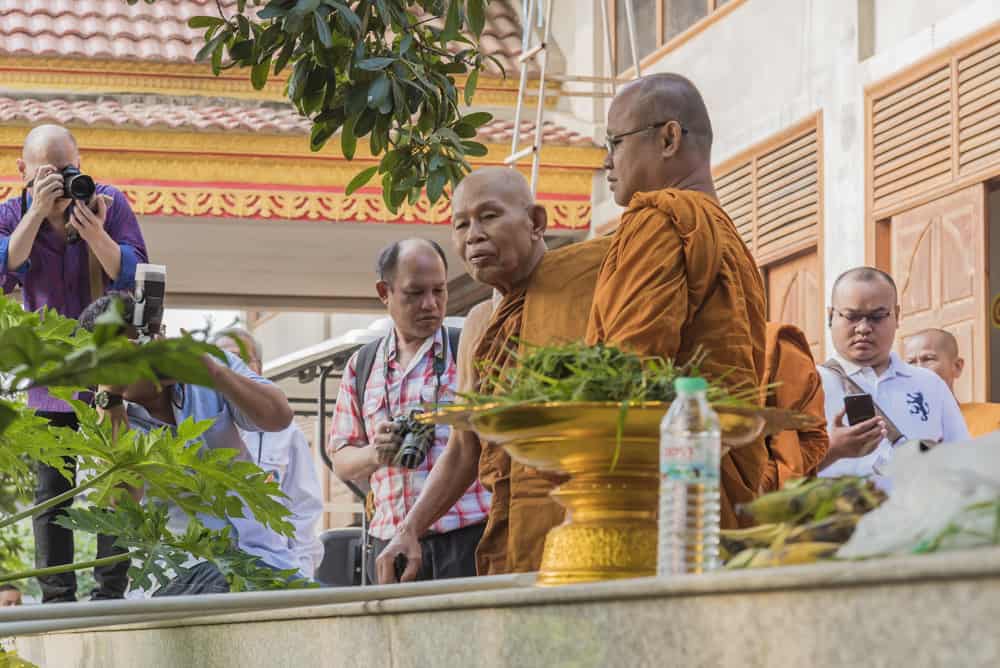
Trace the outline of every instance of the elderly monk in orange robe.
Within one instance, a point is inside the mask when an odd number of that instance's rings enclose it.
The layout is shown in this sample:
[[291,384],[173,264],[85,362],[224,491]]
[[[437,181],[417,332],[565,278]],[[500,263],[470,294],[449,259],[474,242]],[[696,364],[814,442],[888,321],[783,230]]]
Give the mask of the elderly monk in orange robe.
[[788,430],[767,438],[765,442],[769,456],[759,488],[761,494],[779,489],[789,480],[816,475],[829,446],[826,424],[822,383],[805,334],[795,325],[768,322],[766,331],[765,348],[765,385],[774,385],[767,392],[766,405],[808,414],[818,418],[817,426],[796,431]]
[[[621,88],[610,106],[607,127],[608,154],[604,164],[616,202],[626,207],[599,275],[587,332],[587,343],[607,342],[643,354],[672,358],[683,364],[702,348],[708,355],[701,372],[734,388],[757,388],[764,377],[765,316],[763,283],[757,265],[716,196],[710,166],[712,128],[704,101],[692,82],[676,74],[647,75]],[[721,463],[722,527],[737,527],[734,505],[755,499],[769,459],[763,439],[725,454]]]
[[[610,237],[595,239],[548,252],[543,235],[546,225],[546,210],[533,201],[528,185],[518,172],[505,168],[485,168],[472,173],[459,184],[452,199],[454,245],[472,278],[496,289],[503,299],[475,306],[466,319],[458,353],[459,391],[479,389],[478,368],[502,369],[516,362],[513,355],[527,344],[542,345],[583,339],[598,270],[610,243]],[[476,476],[493,494],[486,530],[476,552],[479,575],[538,571],[547,531],[563,521],[564,510],[547,495],[554,483],[537,472],[512,461],[500,446],[480,440],[474,432],[453,429],[447,450],[437,462],[420,497],[377,562],[379,583],[395,582],[394,562],[402,554],[408,562],[400,580],[413,580],[423,559],[418,539],[458,499]]]

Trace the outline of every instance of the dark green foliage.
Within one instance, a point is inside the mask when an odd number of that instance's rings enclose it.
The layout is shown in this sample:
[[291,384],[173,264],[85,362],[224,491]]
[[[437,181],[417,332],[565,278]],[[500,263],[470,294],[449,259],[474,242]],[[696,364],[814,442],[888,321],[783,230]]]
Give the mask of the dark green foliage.
[[[429,200],[436,201],[449,183],[453,188],[471,168],[465,157],[486,155],[486,146],[471,140],[476,128],[492,119],[485,113],[462,115],[455,75],[469,75],[463,101],[470,104],[485,58],[475,43],[484,29],[487,0],[239,0],[234,7],[219,6],[218,15],[191,17],[189,27],[204,30],[205,44],[196,58],[210,62],[215,74],[233,67],[248,68],[253,88],[263,89],[269,77],[291,68],[287,86],[289,101],[313,123],[310,141],[311,150],[319,151],[338,130],[342,132],[341,149],[347,159],[355,157],[357,139],[368,135],[373,156],[382,156],[377,170],[365,169],[351,183],[351,193],[379,173],[385,203],[394,213],[404,201],[415,201],[426,186]],[[417,20],[414,11],[419,8],[433,18],[444,17],[444,28],[433,27],[427,19]]]
[[[29,313],[7,297],[0,297],[0,414],[5,418],[0,427],[0,545],[11,557],[0,562],[0,582],[30,578],[32,571],[9,573],[23,562],[24,536],[16,531],[17,523],[42,511],[41,506],[26,507],[36,461],[62,468],[64,457],[75,458],[84,474],[66,498],[88,492],[86,506],[79,505],[59,521],[68,527],[86,532],[114,534],[133,560],[131,575],[140,586],[148,587],[154,577],[162,582],[169,571],[180,572],[189,555],[214,561],[228,576],[233,589],[288,587],[284,574],[274,574],[234,548],[227,531],[209,531],[196,519],[197,515],[242,517],[245,506],[261,523],[287,536],[292,530],[278,485],[253,463],[236,460],[235,450],[210,450],[200,447],[199,437],[211,424],[185,421],[173,430],[113,432],[110,420],[100,421],[95,410],[72,397],[76,391],[101,384],[123,385],[142,379],[173,378],[189,384],[211,385],[206,356],[224,357],[219,349],[191,335],[137,345],[120,335],[122,319],[113,311],[100,318],[93,333],[78,329],[76,322],[51,311]],[[53,428],[27,408],[17,393],[34,386],[47,386],[55,395],[70,401],[81,425],[79,431]],[[189,519],[186,532],[174,536],[166,526],[166,503],[175,504]],[[147,504],[141,506],[130,495],[129,488],[143,490]]]
[[[475,403],[511,403],[577,401],[607,401],[633,403],[652,402],[670,402],[675,397],[673,383],[676,378],[688,375],[699,375],[698,366],[705,356],[698,354],[681,367],[658,357],[644,357],[602,344],[587,346],[581,342],[555,346],[529,346],[523,358],[514,354],[518,362],[505,370],[481,369],[484,381],[481,393],[468,395],[468,399]],[[708,393],[711,401],[752,399],[758,391],[755,387],[748,392],[729,393],[722,385],[711,384]]]

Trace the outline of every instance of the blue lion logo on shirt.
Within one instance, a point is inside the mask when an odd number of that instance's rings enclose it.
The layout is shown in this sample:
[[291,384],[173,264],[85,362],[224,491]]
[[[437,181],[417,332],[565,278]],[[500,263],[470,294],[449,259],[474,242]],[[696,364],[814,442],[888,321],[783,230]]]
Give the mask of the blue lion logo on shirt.
[[929,406],[924,397],[922,392],[906,393],[906,401],[909,407],[909,411],[911,415],[919,415],[922,422],[927,422],[929,418]]

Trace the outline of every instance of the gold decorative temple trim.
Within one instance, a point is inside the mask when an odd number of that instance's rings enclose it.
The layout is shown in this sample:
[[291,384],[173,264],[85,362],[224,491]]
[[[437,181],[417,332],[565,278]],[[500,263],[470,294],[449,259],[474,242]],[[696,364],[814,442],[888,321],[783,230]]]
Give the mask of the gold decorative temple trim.
[[[22,56],[3,58],[0,62],[0,88],[10,91],[63,92],[70,94],[150,94],[172,96],[200,96],[262,101],[285,102],[286,73],[271,79],[261,91],[254,90],[250,84],[248,71],[235,69],[213,75],[209,66],[201,64],[143,62],[137,61]],[[518,80],[514,72],[505,79],[487,76],[480,76],[474,100],[476,106],[513,107],[516,103]],[[548,82],[546,108],[555,108],[560,88],[559,83]],[[463,89],[466,77],[456,77],[456,85]],[[530,94],[525,98],[533,105],[535,98]],[[536,89],[537,85],[528,85],[529,92]]]
[[[448,200],[442,199],[431,205],[425,196],[413,206],[405,205],[395,214],[387,209],[378,190],[367,188],[348,196],[342,191],[296,191],[260,188],[246,189],[217,185],[190,186],[167,183],[135,184],[112,181],[128,198],[136,214],[140,216],[167,216],[320,221],[362,223],[447,224],[451,221]],[[590,224],[590,200],[540,193],[539,199],[548,212],[550,230],[585,230]],[[21,183],[6,180],[0,183],[0,201],[20,194]]]
[[[348,161],[342,157],[337,137],[324,151],[312,153],[306,134],[267,134],[217,130],[200,132],[145,129],[125,125],[117,127],[71,126],[82,152],[82,168],[100,182],[113,184],[124,191],[140,216],[230,217],[264,219],[442,224],[450,220],[445,200],[431,206],[425,199],[393,215],[385,206],[375,179],[368,188],[349,197],[344,194],[345,187],[359,171],[374,163],[367,141],[359,141],[356,160]],[[604,157],[602,150],[592,146],[557,146],[544,146],[538,184],[539,200],[546,206],[552,230],[577,230],[589,227],[593,178]],[[0,178],[0,190],[6,198],[21,188],[14,167],[29,127],[25,125],[0,126],[0,165],[7,165],[6,178]],[[472,161],[473,166],[501,165],[509,150],[508,145],[488,144],[489,155]],[[520,170],[528,178],[530,165],[526,160]]]

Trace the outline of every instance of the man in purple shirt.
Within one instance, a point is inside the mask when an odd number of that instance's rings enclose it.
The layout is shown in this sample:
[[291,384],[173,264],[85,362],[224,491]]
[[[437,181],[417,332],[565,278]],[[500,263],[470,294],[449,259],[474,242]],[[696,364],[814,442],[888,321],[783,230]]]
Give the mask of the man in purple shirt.
[[[17,167],[25,186],[21,195],[0,204],[0,286],[6,294],[20,285],[28,311],[49,307],[64,316],[77,318],[94,297],[108,291],[133,288],[136,264],[147,261],[146,247],[136,219],[124,195],[111,186],[99,185],[88,203],[65,196],[62,170],[67,167],[80,168],[80,156],[75,139],[67,129],[56,125],[41,125],[28,132]],[[73,561],[73,533],[53,523],[70,501],[34,517],[37,568],[67,564]],[[28,404],[57,427],[77,428],[77,421],[69,405],[40,388],[29,391]],[[96,587],[91,598],[122,598],[127,584],[127,561],[95,570]],[[38,578],[43,592],[43,602],[76,601],[76,578],[73,572]],[[36,502],[41,502],[71,489],[72,483],[52,467],[39,466]],[[115,554],[114,537],[98,536],[98,557]]]

